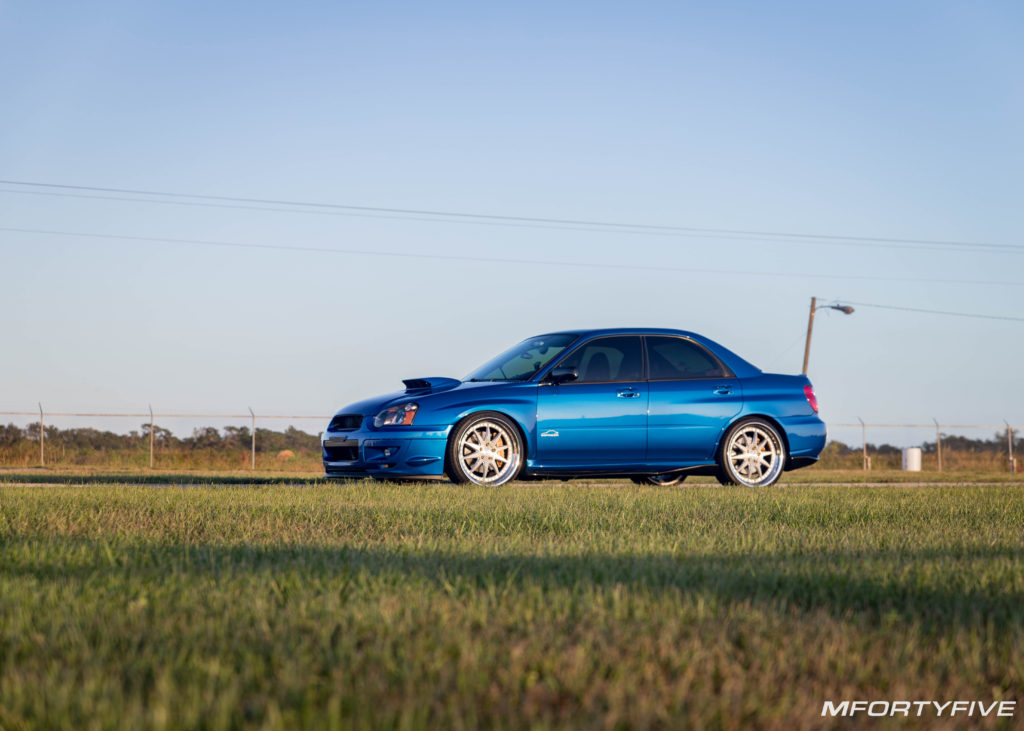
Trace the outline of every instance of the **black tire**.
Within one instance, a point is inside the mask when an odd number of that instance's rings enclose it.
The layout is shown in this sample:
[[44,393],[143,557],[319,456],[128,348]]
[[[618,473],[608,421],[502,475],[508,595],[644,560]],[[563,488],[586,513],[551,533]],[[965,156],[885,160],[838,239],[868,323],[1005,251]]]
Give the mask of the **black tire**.
[[450,436],[446,452],[445,471],[451,481],[459,484],[468,483],[489,486],[498,486],[514,480],[522,471],[525,461],[525,447],[518,428],[511,419],[497,412],[481,412],[469,416],[457,425]]
[[729,429],[722,441],[717,455],[718,471],[716,477],[721,484],[754,487],[768,487],[779,480],[784,470],[786,459],[785,443],[777,428],[767,420],[754,417],[742,420]]
[[659,475],[635,476],[630,478],[633,483],[640,485],[673,486],[683,483],[688,475],[682,474],[667,473]]

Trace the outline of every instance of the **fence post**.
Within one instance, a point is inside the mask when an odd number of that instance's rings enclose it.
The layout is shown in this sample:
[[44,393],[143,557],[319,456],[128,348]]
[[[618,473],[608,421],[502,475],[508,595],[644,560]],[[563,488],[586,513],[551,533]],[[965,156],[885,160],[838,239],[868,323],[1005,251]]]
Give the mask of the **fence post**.
[[38,401],[40,417],[40,433],[39,437],[40,447],[40,467],[45,466],[44,447],[44,433],[45,429],[44,424],[44,419],[43,408],[40,401],[39,403]]
[[256,445],[256,438],[255,415],[251,407],[248,407],[251,415],[251,470],[255,471]]
[[870,461],[867,453],[866,430],[866,426],[863,420],[859,416],[857,420],[861,423],[862,429],[862,469],[866,471],[870,469]]
[[1008,455],[1009,461],[1009,468],[1011,473],[1016,473],[1015,464],[1015,460],[1013,454],[1013,431],[1008,422],[1004,419],[1007,429]]
[[937,471],[942,472],[942,448],[940,426],[936,419],[933,416],[933,421],[936,425],[937,443]]
[[152,470],[154,466],[154,417],[152,408],[150,403],[149,408],[150,419],[149,450],[149,466]]

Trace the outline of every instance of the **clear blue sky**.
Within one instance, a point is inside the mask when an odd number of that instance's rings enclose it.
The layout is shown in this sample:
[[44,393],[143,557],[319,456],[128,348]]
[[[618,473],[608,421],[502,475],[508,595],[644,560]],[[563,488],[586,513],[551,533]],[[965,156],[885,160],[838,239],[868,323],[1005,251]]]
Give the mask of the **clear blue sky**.
[[[5,2],[0,5],[0,178],[6,179],[395,207],[705,227],[1024,244],[1024,8],[1018,3],[902,3],[513,3]],[[652,236],[162,205],[0,192],[0,227],[465,256],[465,261],[227,249],[0,232],[0,304],[5,314],[0,380],[0,409],[107,410],[208,411],[327,414],[357,398],[395,389],[406,376],[463,375],[505,346],[537,332],[586,327],[643,325],[687,328],[714,337],[765,369],[798,372],[809,297],[1024,317],[1021,254]],[[1023,324],[860,309],[817,320],[810,369],[827,421],[1024,422]],[[665,271],[484,263],[469,256],[665,267]],[[704,268],[823,275],[764,277],[679,272],[669,268]],[[1011,285],[873,281],[878,276],[1015,283]],[[833,435],[857,443],[859,432]]]

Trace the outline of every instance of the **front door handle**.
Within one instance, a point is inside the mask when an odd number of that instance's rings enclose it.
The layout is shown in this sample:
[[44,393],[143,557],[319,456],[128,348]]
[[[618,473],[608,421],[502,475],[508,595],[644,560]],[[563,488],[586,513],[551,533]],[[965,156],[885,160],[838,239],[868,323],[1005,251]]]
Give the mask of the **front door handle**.
[[719,386],[714,389],[714,393],[720,395],[728,395],[732,393],[732,388],[728,386]]
[[619,391],[617,395],[620,398],[635,398],[639,396],[639,392],[633,391],[631,390]]

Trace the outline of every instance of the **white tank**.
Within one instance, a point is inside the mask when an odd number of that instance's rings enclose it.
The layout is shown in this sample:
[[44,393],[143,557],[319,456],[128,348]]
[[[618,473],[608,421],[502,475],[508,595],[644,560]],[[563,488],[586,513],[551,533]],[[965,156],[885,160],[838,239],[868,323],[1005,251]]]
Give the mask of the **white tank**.
[[902,449],[902,469],[905,471],[921,471],[922,467],[922,451],[920,447],[912,447]]

